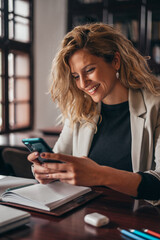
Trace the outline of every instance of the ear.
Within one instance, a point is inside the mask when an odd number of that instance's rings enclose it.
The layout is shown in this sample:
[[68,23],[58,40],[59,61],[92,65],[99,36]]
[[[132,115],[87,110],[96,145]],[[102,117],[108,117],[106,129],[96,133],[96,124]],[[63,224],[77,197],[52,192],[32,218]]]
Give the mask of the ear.
[[121,60],[120,53],[118,52],[116,52],[112,62],[113,66],[117,72],[120,68],[120,64]]

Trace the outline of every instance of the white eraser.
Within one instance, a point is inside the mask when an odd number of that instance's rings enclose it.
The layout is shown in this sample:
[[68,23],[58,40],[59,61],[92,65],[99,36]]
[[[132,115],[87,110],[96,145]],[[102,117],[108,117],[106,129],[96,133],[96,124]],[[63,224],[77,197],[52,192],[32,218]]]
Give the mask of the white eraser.
[[89,224],[94,226],[99,227],[103,226],[109,223],[109,218],[101,214],[95,212],[90,214],[85,215],[84,220],[85,222]]

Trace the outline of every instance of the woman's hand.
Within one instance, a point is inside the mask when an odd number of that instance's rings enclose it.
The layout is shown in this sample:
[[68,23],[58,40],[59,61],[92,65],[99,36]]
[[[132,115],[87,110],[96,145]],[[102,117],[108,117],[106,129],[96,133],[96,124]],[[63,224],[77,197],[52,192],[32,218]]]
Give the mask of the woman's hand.
[[53,179],[49,178],[48,172],[48,168],[47,170],[43,165],[43,163],[42,163],[38,160],[38,156],[41,155],[37,152],[34,152],[28,155],[28,160],[33,163],[33,169],[32,169],[36,180],[41,183],[44,184],[46,184],[54,180],[56,179]]
[[86,157],[75,157],[67,155],[50,153],[42,153],[40,158],[44,158],[50,160],[55,160],[62,161],[62,163],[42,163],[44,164],[37,163],[37,161],[34,154],[33,153],[28,156],[28,160],[34,162],[34,173],[37,180],[42,183],[47,183],[54,180],[54,179],[58,179],[62,182],[64,182],[76,185],[81,185],[88,186],[99,185],[100,173],[101,166],[96,163],[90,159]]
[[41,164],[38,159],[39,153],[35,152],[36,153],[32,153],[28,156],[28,160],[34,164],[34,174],[36,179],[41,183],[45,184],[50,182],[58,178],[61,182],[64,182],[76,185],[87,186],[96,186],[100,185],[107,186],[117,191],[136,197],[137,195],[137,190],[141,180],[141,176],[136,173],[124,171],[105,166],[101,166],[96,163],[90,159],[86,157],[76,157],[68,155],[61,154],[47,153],[41,153],[41,158],[51,160],[55,160],[62,161],[62,163],[50,163],[46,162]]

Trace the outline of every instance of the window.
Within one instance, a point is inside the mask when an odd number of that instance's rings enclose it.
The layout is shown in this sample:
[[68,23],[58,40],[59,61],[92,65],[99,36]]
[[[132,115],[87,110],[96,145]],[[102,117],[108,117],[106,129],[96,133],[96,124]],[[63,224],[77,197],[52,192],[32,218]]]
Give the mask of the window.
[[6,133],[10,132],[23,130],[27,129],[31,129],[33,125],[33,53],[33,0],[0,0],[0,133]]

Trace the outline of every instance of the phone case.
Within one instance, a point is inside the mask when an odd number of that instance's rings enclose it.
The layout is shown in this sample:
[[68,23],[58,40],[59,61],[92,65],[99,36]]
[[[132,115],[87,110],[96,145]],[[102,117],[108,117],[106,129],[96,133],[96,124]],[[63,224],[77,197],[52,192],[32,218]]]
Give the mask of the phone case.
[[[53,153],[52,149],[50,147],[44,140],[45,139],[39,138],[28,138],[26,139],[22,139],[22,141],[29,150],[31,152],[38,151],[39,153],[46,152],[51,152]],[[50,160],[44,159],[39,156],[38,159],[41,162],[47,162],[62,163],[62,162],[54,160]]]

